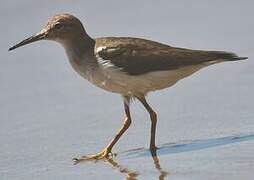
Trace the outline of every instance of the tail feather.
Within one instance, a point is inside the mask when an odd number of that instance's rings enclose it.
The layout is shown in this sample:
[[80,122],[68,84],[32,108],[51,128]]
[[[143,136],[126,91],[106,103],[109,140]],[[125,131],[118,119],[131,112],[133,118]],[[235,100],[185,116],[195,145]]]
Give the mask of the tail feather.
[[214,55],[216,59],[221,59],[223,61],[235,61],[248,59],[248,57],[240,57],[235,54],[236,53],[221,51],[210,51],[210,53]]

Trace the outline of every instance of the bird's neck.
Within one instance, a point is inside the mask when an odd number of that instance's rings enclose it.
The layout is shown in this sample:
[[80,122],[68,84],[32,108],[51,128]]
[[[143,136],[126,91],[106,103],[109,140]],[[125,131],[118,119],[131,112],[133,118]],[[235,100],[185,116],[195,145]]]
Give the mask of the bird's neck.
[[68,42],[62,43],[65,49],[70,62],[75,71],[79,73],[81,76],[85,76],[86,72],[87,72],[96,67],[96,63],[94,59],[94,52],[95,40],[89,37],[90,36],[86,36],[80,37],[80,36]]
[[61,43],[64,47],[69,58],[74,59],[83,59],[83,57],[88,54],[90,50],[94,48],[95,43],[94,39],[93,39],[87,35],[86,36],[82,35],[80,36],[76,36],[71,39],[69,39],[66,41]]

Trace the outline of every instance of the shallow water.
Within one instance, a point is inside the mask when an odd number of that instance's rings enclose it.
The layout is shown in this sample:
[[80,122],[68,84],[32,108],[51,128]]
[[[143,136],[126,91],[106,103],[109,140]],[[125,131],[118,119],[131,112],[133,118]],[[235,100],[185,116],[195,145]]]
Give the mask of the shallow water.
[[[0,77],[0,176],[2,180],[13,179],[110,179],[209,179],[252,180],[254,167],[254,115],[253,110],[254,90],[253,35],[254,29],[252,1],[197,1],[193,2],[165,1],[152,2],[142,1],[133,2],[99,1],[77,1],[73,2],[45,1],[41,3],[29,0],[25,1],[13,1],[3,2],[0,8],[1,30],[0,52],[1,56]],[[85,154],[95,153],[103,148],[121,125],[123,112],[122,99],[117,95],[100,90],[81,78],[74,72],[69,64],[63,49],[55,43],[45,41],[24,47],[11,52],[7,51],[10,46],[28,36],[38,32],[50,16],[63,11],[75,14],[84,24],[88,33],[93,37],[106,36],[130,36],[148,38],[175,46],[200,49],[223,50],[232,51],[242,56],[249,56],[249,61],[224,63],[208,67],[168,89],[149,94],[148,100],[158,113],[157,142],[159,149],[153,158],[147,149],[149,140],[149,116],[138,102],[132,102],[131,109],[133,123],[130,129],[113,149],[117,156],[107,161],[85,162],[73,165],[72,158]]]

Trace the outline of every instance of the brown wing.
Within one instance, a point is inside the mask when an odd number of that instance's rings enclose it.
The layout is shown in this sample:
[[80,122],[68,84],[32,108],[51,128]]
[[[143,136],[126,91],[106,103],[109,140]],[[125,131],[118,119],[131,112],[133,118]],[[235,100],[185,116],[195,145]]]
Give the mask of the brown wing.
[[113,38],[110,37],[106,38],[100,38],[96,40],[98,45],[103,48],[97,52],[100,57],[106,60],[110,61],[111,64],[120,68],[124,71],[131,75],[138,75],[154,71],[159,71],[176,69],[180,67],[192,65],[199,64],[211,61],[227,61],[234,60],[247,59],[239,57],[232,53],[220,51],[209,51],[193,50],[173,47],[159,43],[143,39],[135,38]]

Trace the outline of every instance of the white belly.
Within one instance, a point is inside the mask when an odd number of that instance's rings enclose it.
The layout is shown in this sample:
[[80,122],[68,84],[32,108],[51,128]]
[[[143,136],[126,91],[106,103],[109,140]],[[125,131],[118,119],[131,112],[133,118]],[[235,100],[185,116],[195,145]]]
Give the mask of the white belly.
[[134,96],[146,94],[151,91],[153,91],[169,87],[175,84],[179,80],[184,78],[192,74],[207,65],[198,65],[194,66],[190,66],[174,70],[164,71],[157,71],[148,73],[141,75],[128,75],[127,73],[123,72],[119,69],[112,67],[103,68],[105,67],[99,67],[93,70],[87,71],[85,78],[97,86],[108,91],[118,93],[123,95]]

